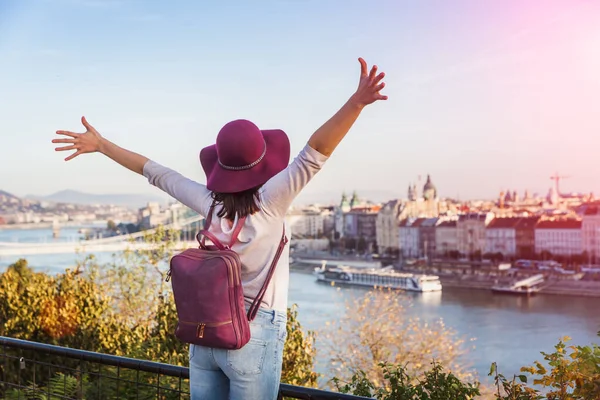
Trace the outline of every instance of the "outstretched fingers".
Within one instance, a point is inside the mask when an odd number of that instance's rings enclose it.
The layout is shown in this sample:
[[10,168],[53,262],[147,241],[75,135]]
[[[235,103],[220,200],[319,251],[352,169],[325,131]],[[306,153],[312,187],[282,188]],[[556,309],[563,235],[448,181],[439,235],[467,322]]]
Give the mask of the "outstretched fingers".
[[362,58],[358,58],[361,65],[361,77],[359,85],[359,90],[364,96],[364,104],[370,104],[377,100],[387,100],[388,96],[380,94],[380,91],[385,87],[385,83],[382,81],[385,76],[383,72],[378,73],[378,69],[377,65],[373,65],[369,71],[366,61]]
[[371,69],[369,76],[369,78],[372,82],[374,80],[377,73],[378,68],[375,64]]
[[72,146],[68,146],[58,147],[54,149],[57,151],[62,151],[73,150],[77,149],[77,146],[73,145]]
[[53,138],[52,143],[75,143],[76,141],[76,139],[54,139]]
[[93,126],[90,125],[86,119],[85,116],[82,116],[81,121],[85,128],[89,131],[94,131],[94,130]]
[[372,79],[373,85],[377,85],[385,76],[385,74],[384,72],[380,72],[373,80]]
[[83,153],[81,150],[78,150],[78,151],[69,156],[65,158],[65,161],[68,161],[74,158]]
[[375,92],[379,92],[380,91],[385,87],[385,83],[383,82],[381,83],[374,88]]
[[74,138],[78,137],[80,134],[68,131],[61,130],[57,130],[59,131],[56,131],[56,134],[68,136]]
[[367,65],[366,61],[362,58],[359,58],[358,60],[361,66],[361,76],[367,76]]

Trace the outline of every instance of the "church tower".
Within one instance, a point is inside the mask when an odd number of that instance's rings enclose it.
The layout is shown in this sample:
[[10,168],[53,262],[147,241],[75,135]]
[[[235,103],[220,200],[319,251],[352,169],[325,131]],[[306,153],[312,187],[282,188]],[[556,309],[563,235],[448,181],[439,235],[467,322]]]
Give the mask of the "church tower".
[[342,198],[340,204],[340,208],[343,212],[347,212],[350,211],[351,207],[349,203],[346,195],[345,192],[342,194]]
[[432,183],[430,175],[428,173],[427,178],[427,180],[423,188],[423,196],[425,200],[432,200],[437,199],[437,190],[434,184]]
[[357,194],[355,190],[354,192],[350,202],[350,207],[351,209],[360,205],[360,202]]
[[408,201],[416,201],[417,199],[416,190],[415,192],[415,187],[414,187],[409,184],[408,191]]

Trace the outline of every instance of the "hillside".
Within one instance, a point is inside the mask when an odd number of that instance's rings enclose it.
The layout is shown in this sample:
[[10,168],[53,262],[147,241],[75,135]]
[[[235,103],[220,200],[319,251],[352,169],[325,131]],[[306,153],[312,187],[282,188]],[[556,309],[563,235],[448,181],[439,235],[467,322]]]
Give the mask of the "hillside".
[[28,195],[27,198],[52,202],[59,203],[63,203],[89,205],[118,205],[128,207],[143,207],[149,202],[164,202],[165,198],[157,196],[142,194],[92,194],[71,190],[65,190],[46,196],[40,196]]
[[2,190],[0,190],[0,198],[4,200],[12,199],[16,200],[20,200],[17,196],[13,195],[12,194]]

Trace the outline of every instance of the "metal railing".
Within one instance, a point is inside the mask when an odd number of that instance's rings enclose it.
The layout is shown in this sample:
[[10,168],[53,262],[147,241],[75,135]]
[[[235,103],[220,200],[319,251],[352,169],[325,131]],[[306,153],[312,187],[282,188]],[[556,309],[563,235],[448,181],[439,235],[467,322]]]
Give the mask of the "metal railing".
[[[190,399],[189,386],[189,369],[184,367],[63,347],[0,336],[0,398],[8,400],[18,399],[22,400],[135,399],[150,399],[171,400]],[[314,400],[354,400],[366,398],[310,388],[280,384],[279,399],[286,398]]]

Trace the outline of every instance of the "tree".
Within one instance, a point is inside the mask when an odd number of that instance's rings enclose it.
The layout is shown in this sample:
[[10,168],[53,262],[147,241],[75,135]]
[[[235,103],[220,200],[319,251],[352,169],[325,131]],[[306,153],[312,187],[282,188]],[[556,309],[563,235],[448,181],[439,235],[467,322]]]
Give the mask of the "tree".
[[[155,233],[145,234],[143,240],[153,245],[147,250],[128,250],[102,266],[93,255],[85,258],[73,269],[54,275],[33,272],[22,259],[10,266],[0,277],[0,335],[51,344],[178,365],[188,365],[188,345],[178,340],[174,334],[178,319],[171,288],[164,280],[168,263],[174,252],[176,232],[158,228]],[[313,371],[315,353],[314,344],[315,337],[313,332],[304,333],[297,317],[296,307],[288,311],[288,337],[285,344],[282,382],[315,387],[318,375]],[[130,398],[121,386],[119,393],[110,394],[117,389],[103,381],[102,387],[108,392],[102,398]],[[20,372],[24,383],[32,379],[28,370]],[[38,376],[50,377],[55,371],[38,370]],[[66,367],[77,368],[77,362],[61,361]],[[17,376],[17,371],[8,370],[5,376]],[[90,398],[99,398],[97,394],[88,394]],[[0,377],[5,367],[0,364]]]
[[312,387],[316,387],[318,376],[313,370],[316,353],[315,345],[315,333],[311,331],[304,332],[297,318],[297,306],[293,305],[287,312],[287,337],[283,354],[283,363],[281,381],[288,384]]
[[547,250],[543,250],[540,254],[539,258],[542,260],[551,260],[552,258],[552,254],[551,252]]
[[339,392],[383,400],[439,400],[443,399],[462,400],[470,400],[480,395],[479,384],[463,382],[453,374],[446,372],[442,366],[434,362],[432,368],[419,377],[411,376],[404,365],[380,364],[384,375],[385,383],[379,387],[368,379],[365,373],[361,371],[352,376],[351,380],[344,384],[338,379],[334,377],[334,383]]
[[367,243],[364,237],[362,236],[360,236],[360,237],[357,244],[357,249],[359,253],[364,253],[367,247]]
[[[565,345],[571,338],[565,337],[560,340],[553,353],[541,352],[545,361],[545,365],[538,361],[532,366],[522,367],[520,371],[534,376],[533,383],[538,388],[528,387],[528,375],[515,375],[512,379],[508,379],[498,372],[496,363],[492,364],[489,375],[494,377],[496,389],[494,400],[539,400],[543,399],[556,400],[597,400],[600,392],[600,347],[595,344],[584,346],[569,346]],[[544,388],[544,395],[537,389]]]
[[348,250],[352,250],[356,249],[356,239],[352,237],[348,238],[346,238],[344,242],[345,242],[345,248]]
[[331,360],[331,374],[345,381],[354,374],[362,370],[369,381],[378,386],[383,384],[385,372],[380,363],[406,366],[406,372],[412,376],[421,376],[431,363],[435,361],[459,377],[471,379],[475,375],[464,367],[464,357],[467,353],[464,340],[457,337],[455,332],[444,325],[442,320],[430,323],[408,315],[410,304],[408,297],[396,291],[377,289],[346,303],[346,314],[337,321],[331,322],[322,334]]
[[469,257],[471,261],[481,261],[482,259],[482,254],[481,250],[476,250],[476,251],[470,254]]
[[107,230],[114,232],[118,231],[117,230],[117,226],[116,223],[112,220],[108,220],[107,223]]

